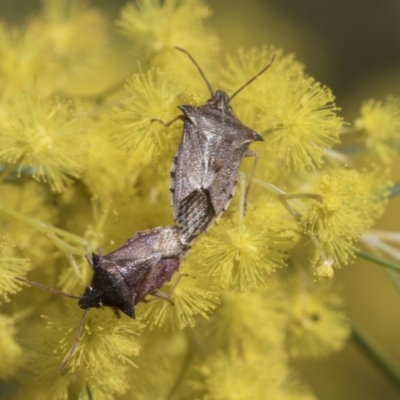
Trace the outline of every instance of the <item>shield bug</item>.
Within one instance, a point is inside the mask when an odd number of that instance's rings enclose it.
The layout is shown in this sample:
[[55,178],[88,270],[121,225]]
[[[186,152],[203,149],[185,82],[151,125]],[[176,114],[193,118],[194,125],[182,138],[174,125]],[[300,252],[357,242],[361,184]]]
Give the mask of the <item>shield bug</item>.
[[88,261],[93,270],[93,275],[90,285],[86,287],[83,296],[74,296],[23,278],[15,278],[20,281],[63,296],[78,299],[79,306],[85,311],[82,317],[72,346],[60,369],[64,368],[72,356],[78,342],[88,310],[93,307],[100,308],[104,306],[113,308],[115,312],[121,311],[130,317],[135,318],[134,306],[139,302],[144,301],[148,294],[168,300],[170,296],[158,291],[164,283],[168,282],[179,267],[181,261],[190,248],[181,244],[179,228],[175,227],[160,227],[137,233],[116,250],[106,255],[93,253],[91,257],[87,256]]
[[252,142],[264,140],[261,136],[246,126],[233,114],[230,102],[236,95],[263,73],[272,65],[275,55],[271,58],[270,63],[229,97],[224,91],[218,89],[215,93],[200,67],[191,55],[185,50],[177,47],[176,49],[186,54],[195,65],[209,88],[212,97],[202,106],[179,105],[183,114],[166,123],[159,120],[155,120],[167,126],[180,119],[184,121],[182,139],[175,157],[171,171],[171,180],[172,204],[175,219],[181,227],[183,239],[188,243],[205,230],[226,210],[233,196],[236,184],[237,177],[241,162],[244,157],[255,157],[245,193],[245,202],[258,159],[258,154],[247,149]]

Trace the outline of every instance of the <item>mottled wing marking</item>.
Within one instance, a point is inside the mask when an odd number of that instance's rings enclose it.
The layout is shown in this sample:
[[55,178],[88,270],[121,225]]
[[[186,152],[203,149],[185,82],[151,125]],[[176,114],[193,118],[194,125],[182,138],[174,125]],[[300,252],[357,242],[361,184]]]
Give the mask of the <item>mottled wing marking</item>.
[[243,155],[249,144],[245,144],[231,153],[211,185],[209,189],[212,206],[215,211],[216,217],[219,217],[227,208],[233,196],[235,190],[237,175]]
[[199,189],[192,192],[179,203],[177,221],[181,227],[181,236],[183,241],[187,243],[204,231],[215,216],[215,213],[212,206],[208,190]]
[[169,281],[174,273],[174,272],[178,270],[180,263],[180,259],[161,259],[150,271],[142,285],[137,295],[135,300],[135,304],[138,302],[143,300],[147,295],[155,292],[163,286],[163,284]]
[[117,270],[123,280],[130,290],[129,295],[129,299],[125,299],[125,304],[132,304],[132,306],[149,294],[161,287],[166,281],[170,280],[171,276],[179,266],[180,259],[185,252],[180,239],[179,231],[177,227],[159,227],[143,232],[139,232],[122,245],[119,249],[103,257],[104,263],[108,263],[109,268],[113,268]]
[[180,203],[192,192],[201,189],[207,189],[212,183],[221,167],[218,155],[214,153],[219,149],[215,147],[203,133],[195,128],[190,121],[186,121],[183,136],[172,170],[173,177],[171,178],[172,198],[172,202],[174,213],[174,220],[178,219]]
[[123,277],[126,283],[132,292],[137,293],[140,289],[143,283],[148,275],[161,259],[162,255],[159,253],[155,254],[149,254],[147,258],[139,259],[115,260],[118,270]]
[[[170,187],[173,187],[172,198],[174,217],[176,220],[178,213],[178,208],[181,201],[192,191],[201,187],[203,164],[202,157],[199,157],[198,138],[197,134],[191,122],[185,121],[184,132],[180,146],[178,150],[177,156],[174,160],[174,166],[173,170],[174,174],[173,182]],[[190,169],[191,173],[187,174]]]

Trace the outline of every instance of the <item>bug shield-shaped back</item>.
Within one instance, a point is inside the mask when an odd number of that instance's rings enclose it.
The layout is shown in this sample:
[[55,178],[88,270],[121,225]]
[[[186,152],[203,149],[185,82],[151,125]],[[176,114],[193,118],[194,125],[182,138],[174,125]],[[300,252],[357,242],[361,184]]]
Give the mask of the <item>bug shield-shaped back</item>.
[[[202,135],[199,139],[198,147],[200,151],[204,145],[207,146],[207,141],[214,149],[218,145],[222,145],[232,150],[255,141],[264,141],[262,137],[251,129],[242,124],[240,120],[233,115],[231,106],[229,104],[229,96],[223,91],[217,90],[211,99],[203,106],[196,106],[182,105],[178,107],[183,111],[185,123],[183,135],[185,137],[185,129],[192,128],[197,133]],[[203,159],[207,154],[198,153],[198,156],[202,155]]]
[[[133,261],[129,260],[109,260],[105,257],[92,254],[94,272],[91,283],[86,289],[84,293],[79,300],[79,306],[84,309],[94,307],[99,308],[103,306],[107,306],[121,310],[130,317],[135,318],[134,309],[134,301],[139,289],[150,270],[147,265],[136,266],[132,265]],[[130,287],[124,278],[123,271],[130,268],[129,267],[133,268],[135,273],[135,278],[134,287]]]
[[233,115],[228,96],[225,92],[218,90],[206,104],[201,106],[191,106],[183,105],[179,107],[184,112],[184,129],[181,143],[177,153],[171,173],[172,179],[171,190],[175,218],[182,228],[182,234],[184,239],[189,242],[210,226],[212,222],[222,214],[228,206],[234,192],[237,176],[242,159],[248,154],[255,155],[247,152],[250,143],[264,140],[261,136],[243,124]]
[[190,248],[182,244],[179,229],[174,225],[173,227],[160,227],[137,233],[114,251],[104,256],[100,250],[100,255],[94,254],[86,258],[93,270],[92,280],[82,296],[72,295],[47,286],[40,283],[17,277],[15,279],[22,282],[56,294],[71,298],[78,299],[79,306],[86,311],[83,314],[76,333],[74,341],[69,352],[61,365],[60,371],[66,366],[74,353],[83,329],[85,319],[90,308],[99,308],[105,306],[111,307],[116,311],[120,310],[130,317],[135,318],[134,306],[140,301],[144,301],[147,295],[154,295],[168,300],[168,297],[157,292],[173,275],[179,268],[180,262]]
[[273,63],[275,55],[273,55],[270,62],[261,70],[229,97],[224,91],[220,90],[214,92],[202,69],[189,52],[181,48],[176,46],[176,49],[187,55],[196,67],[203,78],[211,94],[211,98],[205,105],[199,106],[183,105],[179,106],[184,115],[173,119],[167,123],[157,120],[167,126],[179,119],[183,119],[184,123],[182,139],[171,170],[171,182],[172,202],[174,218],[178,223],[183,243],[190,243],[200,234],[210,227],[213,222],[226,210],[233,195],[240,164],[244,157],[254,157],[253,167],[251,171],[244,198],[244,211],[246,207],[246,198],[258,158],[258,153],[247,150],[251,142],[264,140],[261,136],[241,123],[239,119],[235,117],[229,104],[233,98],[268,69]]
[[185,255],[188,249],[183,246],[180,239],[179,230],[175,227],[160,227],[137,233],[116,250],[106,255],[92,255],[93,275],[91,282],[79,300],[80,308],[86,308],[107,306],[120,310],[134,319],[134,306],[139,302],[144,300],[147,295],[156,293],[163,284],[169,281],[174,273],[179,267],[181,258]]

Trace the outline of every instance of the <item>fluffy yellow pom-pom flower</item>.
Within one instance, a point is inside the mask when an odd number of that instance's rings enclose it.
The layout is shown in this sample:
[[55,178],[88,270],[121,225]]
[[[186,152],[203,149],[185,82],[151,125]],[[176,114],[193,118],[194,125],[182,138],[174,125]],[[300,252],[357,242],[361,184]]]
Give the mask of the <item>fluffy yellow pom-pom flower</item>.
[[384,102],[371,99],[363,103],[361,110],[361,115],[355,122],[354,126],[360,133],[360,140],[365,146],[369,154],[373,155],[379,160],[387,164],[391,162],[398,152],[397,150],[400,143],[400,100],[393,97],[388,97]]
[[218,38],[204,25],[204,20],[210,16],[211,12],[209,8],[199,0],[168,0],[164,1],[156,0],[140,0],[133,4],[129,4],[124,8],[117,24],[124,35],[131,39],[136,56],[152,66],[168,66],[174,71],[185,70],[187,66],[183,66],[175,48],[177,46],[183,48],[191,52],[204,69],[210,61],[218,48]]
[[345,342],[349,335],[349,325],[343,307],[343,301],[339,295],[335,292],[329,282],[316,284],[308,283],[304,283],[304,279],[294,279],[288,283],[288,295],[292,302],[291,307],[289,307],[289,317],[287,342],[291,355],[295,357],[319,357],[324,356],[338,350],[344,346]]
[[0,244],[0,305],[2,301],[9,301],[9,294],[14,294],[20,290],[21,288],[17,281],[14,278],[17,276],[24,276],[30,267],[30,263],[29,259],[19,258],[14,256],[12,247],[3,240]]
[[134,74],[128,81],[126,87],[132,96],[124,102],[123,108],[116,109],[116,120],[118,127],[114,135],[121,148],[131,152],[143,162],[159,162],[160,155],[177,146],[177,133],[182,124],[176,123],[167,128],[158,121],[151,121],[156,118],[167,123],[179,114],[178,106],[179,104],[178,97],[185,90],[181,81],[170,73],[157,69],[144,73]]
[[273,214],[276,210],[275,206],[267,203],[263,208],[257,210],[258,216],[252,217],[250,213],[243,221],[235,215],[235,219],[221,220],[211,232],[200,241],[197,252],[199,263],[204,273],[218,277],[221,285],[245,291],[259,287],[266,286],[268,278],[276,269],[284,266],[287,255],[286,251],[294,245],[292,234],[283,227],[277,227]]
[[71,104],[64,103],[53,99],[26,93],[22,93],[10,99],[5,115],[0,121],[0,160],[18,166],[18,171],[26,173],[39,180],[48,182],[53,190],[60,192],[72,181],[71,177],[77,178],[83,169],[85,154],[85,147],[83,121],[71,111]]
[[[386,201],[384,193],[379,194],[380,190],[389,185],[389,181],[384,172],[379,176],[376,171],[360,173],[354,170],[342,169],[322,174],[316,183],[317,191],[321,196],[321,200],[314,200],[308,203],[303,211],[301,223],[307,233],[316,236],[329,259],[333,259],[336,266],[347,263],[349,258],[353,256],[352,243],[379,215],[382,208]],[[316,251],[313,257],[313,265],[325,262]]]
[[22,349],[19,345],[15,340],[15,336],[16,330],[15,330],[13,318],[0,314],[0,356],[1,360],[0,367],[0,379],[6,379],[11,376],[12,376],[18,366],[22,364]]

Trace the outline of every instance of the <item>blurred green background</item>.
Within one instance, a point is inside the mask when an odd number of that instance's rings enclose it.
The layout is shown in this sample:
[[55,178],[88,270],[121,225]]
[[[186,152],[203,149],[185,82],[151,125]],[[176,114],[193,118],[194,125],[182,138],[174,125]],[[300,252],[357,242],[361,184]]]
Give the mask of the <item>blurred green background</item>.
[[[352,122],[356,116],[363,99],[371,98],[382,99],[389,94],[400,96],[400,0],[367,1],[353,0],[320,1],[314,0],[249,0],[245,1],[229,0],[210,0],[206,2],[215,10],[210,25],[220,34],[222,51],[231,51],[239,47],[250,47],[271,44],[296,54],[298,59],[306,65],[306,71],[318,81],[332,89],[337,98],[337,103],[342,109],[341,113],[347,122]],[[396,290],[383,268],[364,261],[358,261],[336,273],[336,279],[346,300],[348,313],[352,319],[358,323],[394,357],[400,362],[400,294]],[[303,362],[300,367],[304,380],[310,384],[318,398],[323,400],[350,399],[355,400],[400,399],[400,393],[360,351],[350,342],[344,350],[325,360]],[[40,0],[0,0],[0,18],[8,22],[19,24],[40,9]],[[400,198],[391,200],[385,215],[378,224],[378,228],[398,232],[400,224]],[[111,21],[118,15],[120,8],[127,2],[122,0],[92,0],[91,4],[105,10]],[[400,161],[398,167],[393,179],[400,182]]]

